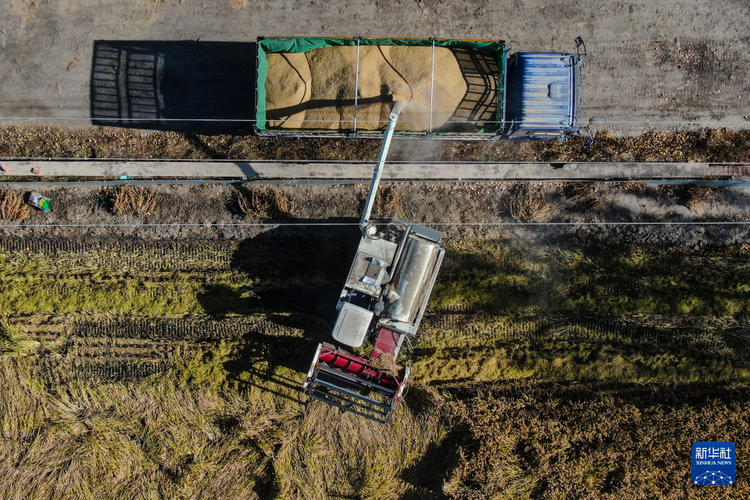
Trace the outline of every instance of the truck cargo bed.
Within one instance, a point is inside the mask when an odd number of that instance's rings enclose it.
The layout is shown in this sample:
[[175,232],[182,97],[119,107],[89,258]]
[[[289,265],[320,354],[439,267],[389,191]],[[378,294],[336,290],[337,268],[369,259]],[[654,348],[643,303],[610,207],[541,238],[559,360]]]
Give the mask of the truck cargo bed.
[[329,136],[380,137],[385,129],[393,100],[410,101],[397,126],[397,133],[404,135],[431,135],[448,138],[494,139],[503,131],[505,119],[505,96],[506,48],[501,41],[435,40],[431,39],[290,38],[269,38],[258,41],[256,132],[262,136],[311,137]]

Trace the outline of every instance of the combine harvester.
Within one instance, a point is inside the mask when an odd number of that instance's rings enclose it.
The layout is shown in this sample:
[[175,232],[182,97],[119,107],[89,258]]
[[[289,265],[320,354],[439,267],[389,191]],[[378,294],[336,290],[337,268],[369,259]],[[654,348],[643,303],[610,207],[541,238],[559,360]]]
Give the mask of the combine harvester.
[[392,108],[369,194],[360,223],[362,237],[337,305],[338,315],[332,331],[333,340],[349,348],[358,349],[366,342],[372,342],[373,349],[365,355],[358,355],[327,343],[319,345],[302,390],[312,398],[383,423],[389,420],[403,396],[410,381],[411,369],[408,363],[398,358],[404,342],[416,335],[445,253],[441,242],[442,234],[421,226],[394,221],[385,226],[375,224],[370,218],[385,161],[397,120],[406,103],[398,100]]
[[[398,221],[377,225],[369,219],[393,133],[401,136],[461,140],[564,140],[590,131],[581,125],[581,67],[586,51],[582,37],[576,38],[577,53],[510,53],[502,41],[336,38],[274,38],[258,40],[256,131],[260,137],[322,137],[383,138],[383,143],[360,225],[363,235],[337,306],[339,313],[331,334],[340,347],[320,343],[302,388],[312,398],[383,423],[389,421],[410,382],[411,367],[399,354],[404,343],[416,335],[445,253],[441,242],[442,234],[420,226]],[[373,348],[362,356],[349,352],[366,344]]]

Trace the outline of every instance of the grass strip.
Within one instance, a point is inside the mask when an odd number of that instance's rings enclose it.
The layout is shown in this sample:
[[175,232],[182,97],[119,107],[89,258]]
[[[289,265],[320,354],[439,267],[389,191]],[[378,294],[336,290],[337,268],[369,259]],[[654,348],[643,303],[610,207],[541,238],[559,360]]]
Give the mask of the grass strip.
[[549,248],[513,248],[498,242],[483,242],[471,248],[456,247],[449,250],[457,255],[446,262],[432,298],[431,306],[438,308],[466,308],[496,313],[534,313],[548,311],[617,315],[636,315],[747,316],[750,312],[750,271],[746,264],[748,252],[746,248],[720,248],[699,250],[626,248],[622,249],[600,248],[569,250],[557,250]]

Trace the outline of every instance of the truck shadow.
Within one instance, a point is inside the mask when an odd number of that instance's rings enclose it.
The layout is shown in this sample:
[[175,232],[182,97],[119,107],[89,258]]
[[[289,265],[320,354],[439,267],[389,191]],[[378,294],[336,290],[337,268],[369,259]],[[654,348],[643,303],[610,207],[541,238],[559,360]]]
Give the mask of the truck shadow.
[[93,48],[93,59],[90,86],[90,114],[94,125],[146,128],[161,130],[200,130],[215,133],[248,128],[254,115],[257,48],[255,43],[182,41],[123,41],[95,40]]

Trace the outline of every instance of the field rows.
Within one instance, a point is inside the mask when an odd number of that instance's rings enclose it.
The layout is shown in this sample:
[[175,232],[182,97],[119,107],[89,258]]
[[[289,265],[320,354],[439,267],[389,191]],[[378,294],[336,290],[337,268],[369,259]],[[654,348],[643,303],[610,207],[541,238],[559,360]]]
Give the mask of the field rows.
[[[5,324],[19,340],[23,340],[28,351],[30,345],[38,355],[35,363],[43,380],[50,383],[77,377],[94,378],[109,380],[123,380],[146,376],[165,371],[178,359],[188,359],[207,349],[213,349],[223,343],[239,348],[247,344],[283,344],[284,339],[299,339],[305,335],[319,337],[325,328],[318,319],[302,315],[264,314],[219,318],[177,318],[114,316],[110,317],[65,315],[51,316],[42,315],[7,318]],[[299,353],[306,358],[313,353]]]
[[124,381],[131,380],[165,372],[172,365],[170,360],[146,360],[138,358],[133,359],[125,358],[116,358],[104,360],[92,360],[42,359],[35,362],[36,374],[46,386],[52,388],[68,384],[71,380],[106,381]]
[[495,341],[504,342],[522,341],[527,342],[556,340],[561,341],[606,342],[611,341],[646,342],[677,345],[691,345],[699,349],[714,350],[730,350],[744,356],[750,353],[750,323],[718,320],[711,321],[695,320],[691,322],[674,318],[590,318],[571,316],[528,317],[482,314],[435,313],[424,320],[419,346],[435,344],[455,347],[481,345],[491,347]]
[[1,238],[0,243],[0,253],[7,264],[44,266],[50,269],[56,269],[68,273],[77,269],[106,271],[115,270],[163,271],[224,270],[229,269],[233,259],[239,257],[237,244],[229,241],[193,242],[176,241],[122,240],[89,240],[83,239],[79,241],[59,238],[41,239]]
[[[698,381],[717,376],[739,381],[750,377],[750,324],[732,320],[692,321],[676,318],[586,318],[558,315],[527,316],[489,315],[478,316],[452,313],[433,313],[426,318],[411,355],[418,381],[441,383],[450,380],[507,380],[513,378],[557,379],[573,376],[603,380],[620,379],[638,381],[649,380]],[[43,379],[52,382],[61,378],[82,377],[110,380],[130,379],[162,372],[174,365],[223,347],[229,352],[222,360],[237,363],[240,371],[253,371],[254,364],[268,368],[280,362],[299,375],[304,372],[317,342],[328,339],[330,325],[315,316],[270,313],[219,317],[163,317],[82,315],[34,316],[7,318],[5,322],[17,337],[33,344],[38,354],[37,364]]]
[[300,335],[300,330],[312,326],[310,321],[283,316],[288,324],[282,324],[265,315],[251,315],[219,319],[154,318],[132,317],[122,316],[95,321],[77,320],[73,328],[73,334],[78,337],[87,339],[98,338],[141,339],[202,342],[236,339],[252,331],[271,336],[289,335],[287,336]]
[[[449,252],[412,355],[416,376],[426,383],[456,380],[506,380],[510,379],[693,382],[750,380],[750,324],[741,319],[749,301],[745,250],[717,249],[707,252],[651,250],[621,252],[603,257],[599,251],[523,250],[492,241]],[[214,373],[226,373],[226,363],[235,367],[233,376],[251,371],[256,363],[270,374],[281,363],[294,373],[305,372],[316,341],[328,340],[335,299],[322,292],[339,284],[350,262],[304,239],[291,241],[269,239],[241,242],[156,242],[144,240],[26,241],[7,239],[0,241],[0,282],[6,290],[0,299],[12,328],[24,333],[23,314],[67,318],[46,331],[31,319],[25,340],[38,343],[46,363],[58,363],[61,371],[88,376],[131,378],[197,359],[201,370],[210,364]],[[223,350],[223,361],[213,360],[210,350]]]
[[[698,320],[688,321],[678,318],[592,318],[558,315],[528,316],[524,317],[486,314],[478,315],[434,312],[426,317],[418,341],[420,346],[440,345],[450,347],[481,345],[491,346],[494,341],[612,341],[655,342],[682,345],[690,344],[705,349],[719,350],[730,349],[743,354],[750,348],[750,323],[731,320]],[[128,346],[138,339],[148,342],[215,342],[240,338],[252,332],[267,336],[297,336],[306,331],[324,332],[328,326],[319,319],[303,315],[278,315],[273,313],[265,315],[256,314],[221,318],[174,318],[126,316],[75,315],[29,316],[10,318],[6,321],[13,330],[21,332],[38,341],[54,341],[64,336],[92,344],[104,338],[108,344]]]
[[[0,238],[0,257],[5,264],[15,266],[46,265],[51,269],[57,269],[69,275],[77,270],[138,270],[144,272],[185,272],[205,270],[218,271],[241,267],[246,261],[273,261],[275,256],[278,265],[288,259],[295,249],[282,243],[277,245],[267,242],[256,246],[241,245],[234,241],[218,240],[205,241],[195,240],[191,242],[163,240],[158,241],[144,240],[109,240],[73,240],[57,238],[45,239],[5,238]],[[478,262],[494,259],[491,254],[461,254],[447,253],[445,261],[448,267],[470,268]],[[316,255],[311,247],[308,252],[312,259]],[[296,260],[305,257],[298,254]]]
[[0,250],[8,252],[30,252],[39,253],[68,252],[83,253],[88,251],[114,249],[130,252],[145,249],[160,252],[165,255],[175,252],[193,252],[197,255],[203,252],[214,251],[218,253],[225,249],[236,248],[236,243],[225,240],[212,240],[208,242],[197,240],[146,240],[134,238],[117,238],[119,239],[88,237],[84,237],[77,239],[71,239],[54,237],[50,238],[25,238],[5,237],[0,240]]

